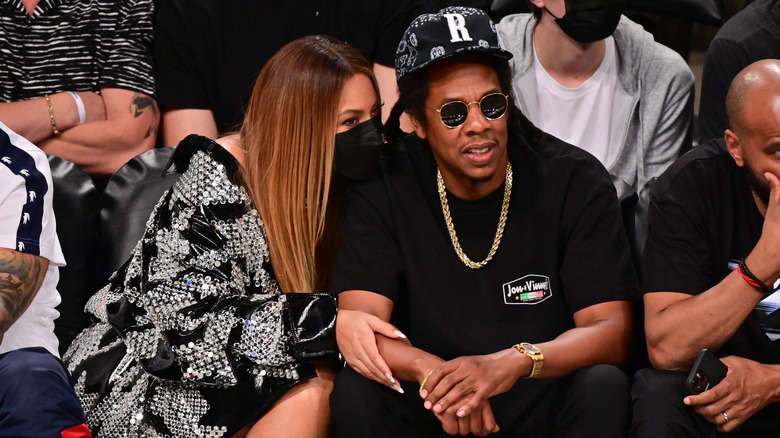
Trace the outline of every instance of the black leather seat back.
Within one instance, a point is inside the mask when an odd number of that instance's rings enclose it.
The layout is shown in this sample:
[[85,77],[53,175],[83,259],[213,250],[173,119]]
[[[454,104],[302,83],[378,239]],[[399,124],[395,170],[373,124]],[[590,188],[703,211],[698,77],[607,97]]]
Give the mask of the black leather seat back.
[[99,277],[102,283],[106,283],[111,274],[124,264],[136,244],[143,235],[146,223],[153,209],[165,191],[173,185],[178,178],[179,174],[171,174],[163,178],[162,173],[175,148],[156,148],[143,153],[130,160],[109,180],[102,197],[101,230],[99,245]]
[[[723,0],[627,0],[624,13],[629,14],[635,12],[656,13],[668,16],[681,18],[711,26],[719,26],[725,22]],[[489,0],[485,9],[495,21],[500,21],[504,16],[517,13],[531,12],[527,1],[519,0]]]
[[630,11],[656,13],[668,16],[677,17],[707,25],[714,26],[721,26],[725,21],[725,17],[724,8],[722,0],[627,0],[626,11]]
[[91,322],[83,311],[86,301],[100,286],[97,275],[97,244],[100,209],[98,193],[90,177],[72,163],[55,156],[48,155],[54,188],[53,206],[57,224],[57,232],[67,265],[60,269],[60,279],[57,287],[63,301],[57,308],[61,315],[55,322],[55,332],[60,342],[60,352],[64,351],[76,335]]

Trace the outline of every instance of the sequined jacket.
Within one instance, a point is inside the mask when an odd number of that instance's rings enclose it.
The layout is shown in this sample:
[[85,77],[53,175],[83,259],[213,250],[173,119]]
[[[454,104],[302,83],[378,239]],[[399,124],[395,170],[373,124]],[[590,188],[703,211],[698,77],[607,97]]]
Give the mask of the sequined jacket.
[[97,321],[77,337],[64,356],[86,414],[87,423],[95,437],[144,436],[230,436],[259,416],[291,386],[316,374],[312,362],[335,357],[332,329],[335,319],[335,300],[327,294],[282,294],[273,275],[262,220],[239,181],[238,164],[229,152],[207,138],[193,135],[182,140],[171,160],[171,167],[183,175],[161,199],[147,223],[145,232],[126,264],[112,276],[110,283],[89,299],[86,310]]

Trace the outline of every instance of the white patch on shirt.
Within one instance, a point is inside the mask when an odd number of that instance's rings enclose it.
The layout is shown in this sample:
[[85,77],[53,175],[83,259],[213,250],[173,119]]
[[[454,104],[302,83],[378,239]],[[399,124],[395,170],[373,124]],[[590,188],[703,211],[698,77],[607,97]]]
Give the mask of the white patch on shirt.
[[552,296],[552,292],[549,277],[538,274],[529,274],[507,283],[503,284],[503,297],[505,304],[512,305],[535,305],[547,299]]

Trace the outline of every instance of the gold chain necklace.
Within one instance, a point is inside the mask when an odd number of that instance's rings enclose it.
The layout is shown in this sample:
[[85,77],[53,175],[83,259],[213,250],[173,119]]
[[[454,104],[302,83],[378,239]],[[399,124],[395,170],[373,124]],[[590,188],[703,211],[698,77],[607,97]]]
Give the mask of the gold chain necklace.
[[460,245],[453,225],[446,195],[445,186],[440,171],[437,166],[437,184],[440,201],[446,224],[452,244],[456,253],[462,262],[471,269],[479,269],[486,265],[494,256],[501,242],[508,213],[508,209],[511,192],[513,177],[511,164],[507,161],[504,195],[497,230],[489,253],[483,261],[479,262],[474,262],[465,254]]

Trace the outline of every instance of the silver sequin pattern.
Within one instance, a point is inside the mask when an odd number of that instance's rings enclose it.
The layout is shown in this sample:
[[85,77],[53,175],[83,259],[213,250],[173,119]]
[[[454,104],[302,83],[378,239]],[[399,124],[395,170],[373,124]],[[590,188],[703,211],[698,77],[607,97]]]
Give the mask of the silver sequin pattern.
[[[228,179],[225,166],[199,150],[191,157],[189,168],[158,204],[148,222],[144,237],[134,249],[129,263],[121,276],[90,298],[85,310],[97,319],[97,323],[80,334],[63,357],[71,374],[84,362],[124,342],[126,353],[111,375],[109,393],[101,398],[87,387],[86,371],[74,376],[76,392],[84,406],[88,426],[102,437],[222,437],[228,430],[221,424],[202,424],[201,419],[211,408],[198,390],[202,387],[228,387],[237,383],[233,365],[239,357],[248,360],[255,385],[262,386],[266,375],[297,380],[298,372],[287,346],[282,310],[285,297],[267,269],[269,254],[262,223],[245,190]],[[146,372],[141,364],[166,349],[173,352],[174,362],[181,376],[180,380],[164,380]],[[107,307],[121,305],[134,309],[125,336],[103,344],[114,329],[108,322]],[[194,243],[189,238],[194,223],[205,224],[222,242],[211,247]],[[239,214],[223,219],[204,213],[208,208],[237,205]],[[222,305],[241,299],[249,303],[261,303],[249,315],[239,316],[234,305]],[[157,216],[163,206],[170,215],[170,227],[163,227]],[[191,311],[195,306],[208,300],[214,303],[214,311]],[[161,432],[149,421],[150,413],[161,419],[168,431]],[[154,255],[144,260],[143,247],[154,247]],[[187,341],[170,345],[170,332]]]

